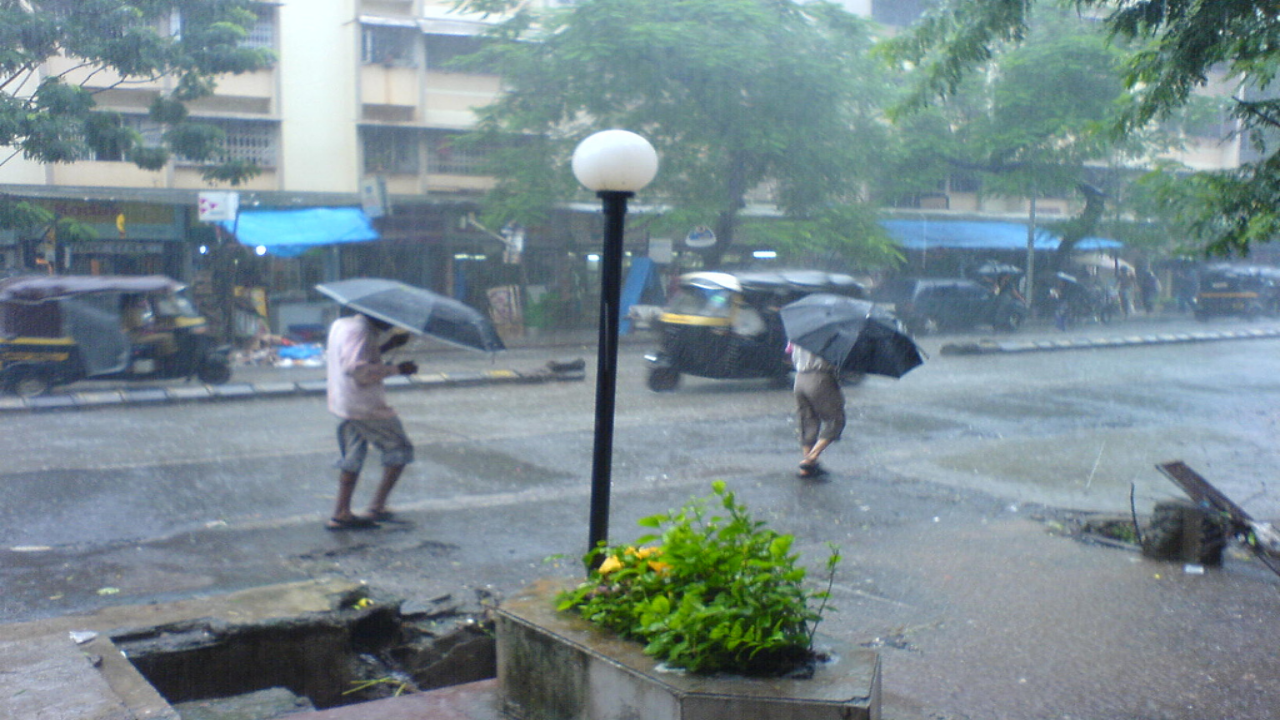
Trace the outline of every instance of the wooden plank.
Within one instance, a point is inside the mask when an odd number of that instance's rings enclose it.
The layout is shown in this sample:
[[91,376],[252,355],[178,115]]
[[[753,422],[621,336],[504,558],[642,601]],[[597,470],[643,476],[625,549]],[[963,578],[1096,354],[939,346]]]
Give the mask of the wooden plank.
[[1157,468],[1188,494],[1195,503],[1206,505],[1229,516],[1233,523],[1248,529],[1254,521],[1246,512],[1213,486],[1204,478],[1180,460],[1156,465]]

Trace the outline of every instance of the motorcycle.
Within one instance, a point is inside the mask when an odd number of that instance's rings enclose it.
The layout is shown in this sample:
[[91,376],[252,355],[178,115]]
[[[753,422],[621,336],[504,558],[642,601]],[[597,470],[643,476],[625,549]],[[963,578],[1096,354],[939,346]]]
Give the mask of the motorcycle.
[[185,286],[165,276],[22,276],[0,280],[0,391],[24,397],[39,396],[54,387],[85,380],[145,380],[195,378],[211,386],[226,383],[231,379],[230,345],[217,345],[206,322],[183,292]]
[[[739,379],[768,378],[780,386],[789,383],[792,367],[786,351],[787,341],[779,313],[782,306],[811,293],[831,293],[866,299],[867,290],[851,276],[804,270],[746,272],[696,272],[681,276],[677,290],[654,323],[660,337],[660,349],[644,356],[649,368],[647,387],[657,393],[676,389],[683,374],[714,379]],[[844,382],[855,383],[861,378],[852,373]]]
[[1054,318],[1058,329],[1063,330],[1078,324],[1095,322],[1108,325],[1114,318],[1116,313],[1120,308],[1120,301],[1118,293],[1096,284],[1081,283],[1075,276],[1060,272],[1055,275],[1056,284],[1050,289],[1050,296],[1056,303]]

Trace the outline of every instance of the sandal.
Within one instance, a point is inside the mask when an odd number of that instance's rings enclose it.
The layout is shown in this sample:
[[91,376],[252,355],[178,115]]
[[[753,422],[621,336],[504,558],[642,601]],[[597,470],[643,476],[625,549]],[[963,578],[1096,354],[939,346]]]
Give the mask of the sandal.
[[357,517],[375,522],[401,522],[393,511],[385,510],[371,511]]
[[348,519],[332,518],[325,526],[327,530],[335,531],[376,529],[381,526],[373,519],[356,516],[353,517]]
[[816,463],[800,463],[797,476],[804,479],[815,478],[826,474],[826,470]]

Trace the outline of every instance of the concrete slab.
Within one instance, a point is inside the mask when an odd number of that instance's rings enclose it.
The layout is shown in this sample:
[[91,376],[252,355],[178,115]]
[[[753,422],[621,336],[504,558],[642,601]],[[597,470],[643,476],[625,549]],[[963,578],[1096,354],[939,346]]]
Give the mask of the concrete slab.
[[165,388],[141,388],[139,389],[131,389],[123,391],[125,401],[131,403],[159,403],[168,401],[169,397]]
[[254,387],[249,384],[226,384],[228,385],[215,386],[210,389],[214,396],[221,398],[227,398],[246,397],[254,395]]
[[[133,628],[147,628],[187,620],[210,618],[229,623],[253,623],[331,610],[337,597],[358,589],[361,585],[345,579],[329,578],[310,581],[254,588],[230,594],[192,598],[171,603],[112,607],[85,615],[72,615],[31,622],[0,626],[0,678],[4,679],[0,700],[0,718],[19,720],[178,720],[178,715],[110,641],[109,634]],[[88,640],[78,646],[71,633]],[[482,716],[458,716],[472,720],[490,720]]]
[[298,392],[298,388],[295,382],[281,382],[259,383],[252,384],[252,386],[258,395],[271,395],[292,394]]
[[135,715],[118,697],[95,666],[93,658],[85,653],[65,634],[26,639],[22,641],[0,641],[0,677],[4,678],[5,694],[0,699],[0,717],[29,720],[137,720]]
[[296,713],[288,716],[289,720],[511,720],[499,711],[497,681],[492,679],[473,683],[381,700],[311,712]]
[[76,404],[80,406],[87,406],[110,405],[119,404],[123,402],[122,394],[118,391],[104,391],[102,392],[82,392],[73,394]]
[[873,651],[858,649],[838,651],[839,662],[819,665],[809,678],[701,675],[663,670],[655,659],[643,653],[642,645],[597,629],[575,614],[555,611],[557,593],[573,584],[572,580],[559,578],[534,583],[496,609],[499,689],[504,711],[521,720],[627,720],[634,717],[649,720],[880,720],[881,685],[879,656]]
[[179,387],[169,388],[168,393],[171,398],[178,401],[193,400],[203,400],[211,397],[211,392],[208,386],[202,385],[197,386]]

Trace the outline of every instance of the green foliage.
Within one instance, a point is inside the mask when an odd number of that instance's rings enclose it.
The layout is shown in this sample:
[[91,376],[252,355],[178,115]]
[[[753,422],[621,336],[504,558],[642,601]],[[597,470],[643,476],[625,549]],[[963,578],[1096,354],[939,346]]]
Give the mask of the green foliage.
[[779,259],[790,264],[807,267],[846,267],[868,270],[896,267],[905,261],[901,249],[880,222],[875,209],[863,203],[827,207],[807,219],[755,221],[744,224],[743,233],[750,236],[755,244],[773,246],[779,253]]
[[[646,192],[665,205],[696,209],[698,224],[715,225],[719,243],[726,247],[748,192],[771,181],[780,205],[795,216],[856,196],[860,183],[872,174],[886,131],[879,112],[887,90],[883,72],[868,55],[871,39],[868,23],[831,4],[765,0],[598,0],[540,12],[526,4],[493,30],[483,51],[462,61],[461,69],[500,72],[506,89],[496,104],[482,110],[476,134],[497,151],[490,155],[498,185],[487,199],[486,218],[536,225],[555,203],[581,195],[567,162],[577,142],[598,128],[625,127],[646,136],[659,152],[662,169]],[[459,6],[475,12],[507,12],[514,6],[500,0],[472,0]]]
[[[119,114],[99,109],[94,98],[97,93],[168,75],[175,80],[173,93],[155,99],[150,118],[165,125],[169,140],[191,139],[184,104],[213,94],[216,75],[248,73],[268,66],[275,60],[270,50],[239,47],[256,18],[249,0],[0,0],[0,142],[27,158],[46,163],[70,163],[101,153],[128,159],[147,169],[161,168],[172,150],[206,162],[205,177],[237,183],[254,176],[259,170],[243,163],[228,162],[224,151],[187,154],[188,147],[144,147],[139,134],[122,126]],[[71,72],[41,77],[37,74],[44,61],[63,55],[89,72]],[[180,32],[171,32],[173,13],[182,19]]]
[[18,200],[6,195],[0,195],[0,227],[16,230],[20,236],[28,238],[41,238],[53,231],[60,242],[72,243],[95,239],[97,235],[91,226],[71,218],[61,217],[49,209],[25,200]]
[[1280,164],[1276,159],[1276,130],[1280,128],[1280,104],[1272,88],[1280,62],[1280,20],[1273,3],[1263,0],[1097,0],[956,0],[942,5],[913,30],[886,46],[886,55],[899,64],[919,68],[919,80],[903,110],[927,106],[935,97],[952,95],[970,72],[988,62],[1001,47],[1025,38],[1032,6],[1064,6],[1096,12],[1113,39],[1126,46],[1122,78],[1132,101],[1110,121],[1113,133],[1130,136],[1148,131],[1154,121],[1177,120],[1184,107],[1195,102],[1195,93],[1208,87],[1215,77],[1227,77],[1236,88],[1228,106],[1261,158],[1229,172],[1199,172],[1193,177],[1171,177],[1163,186],[1178,203],[1178,221],[1192,228],[1201,253],[1244,256],[1254,243],[1274,241],[1280,228]]
[[[622,637],[645,643],[645,652],[670,665],[698,673],[782,674],[811,660],[813,633],[825,610],[832,576],[841,557],[833,546],[827,563],[828,581],[826,590],[814,591],[804,587],[806,572],[790,549],[795,538],[765,529],[764,523],[755,521],[720,480],[713,484],[713,496],[692,500],[682,509],[641,519],[640,526],[653,530],[628,547],[598,548],[589,553],[586,561],[604,559],[584,583],[558,597],[560,611],[575,609],[589,621]],[[713,500],[725,514],[711,514],[707,507]],[[809,606],[814,599],[822,602],[818,610]]]

